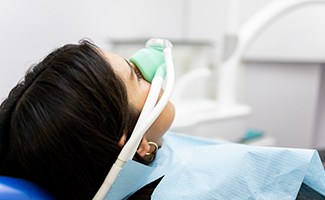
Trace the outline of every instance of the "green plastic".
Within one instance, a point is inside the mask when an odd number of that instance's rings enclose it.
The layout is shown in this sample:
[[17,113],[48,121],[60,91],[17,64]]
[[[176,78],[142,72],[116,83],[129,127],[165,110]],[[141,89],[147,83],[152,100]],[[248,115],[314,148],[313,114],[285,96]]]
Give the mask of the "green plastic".
[[132,62],[137,66],[139,70],[142,74],[145,80],[146,80],[151,83],[153,79],[155,76],[159,76],[163,78],[165,78],[166,72],[166,68],[163,50],[165,48],[162,46],[157,44],[156,46],[155,44],[145,48],[141,49],[137,52],[130,58],[130,62]]

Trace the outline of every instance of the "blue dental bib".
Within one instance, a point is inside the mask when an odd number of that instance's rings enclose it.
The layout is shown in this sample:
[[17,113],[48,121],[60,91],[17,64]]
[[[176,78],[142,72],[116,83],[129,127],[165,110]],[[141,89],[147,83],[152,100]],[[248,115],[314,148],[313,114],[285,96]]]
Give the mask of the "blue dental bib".
[[170,132],[164,136],[164,140],[162,148],[158,151],[156,159],[150,166],[146,166],[140,163],[130,160],[126,163],[105,199],[125,199],[145,185],[163,176],[163,178],[154,191],[152,195],[152,200],[187,199],[199,200],[214,199],[236,199],[240,200],[249,199],[295,199],[302,183],[303,182],[321,194],[325,196],[325,173],[317,151],[313,150],[287,148],[265,147],[252,146],[230,143],[222,143],[190,136],[172,133]]

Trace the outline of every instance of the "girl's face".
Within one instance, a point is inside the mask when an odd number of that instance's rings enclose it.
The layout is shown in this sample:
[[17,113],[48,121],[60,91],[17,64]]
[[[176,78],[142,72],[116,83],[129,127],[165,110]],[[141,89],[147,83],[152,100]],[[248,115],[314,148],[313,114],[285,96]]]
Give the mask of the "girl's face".
[[[125,85],[127,90],[128,98],[132,106],[140,112],[142,110],[150,88],[150,83],[143,79],[137,68],[134,64],[129,62],[122,57],[112,53],[108,52],[104,52],[104,54],[108,60],[111,65],[113,69],[122,79]],[[174,105],[169,101],[166,106],[160,115],[148,130],[145,135],[146,139],[149,141],[153,141],[160,144],[160,139],[169,128],[174,118],[175,112]],[[162,94],[161,90],[160,97]]]

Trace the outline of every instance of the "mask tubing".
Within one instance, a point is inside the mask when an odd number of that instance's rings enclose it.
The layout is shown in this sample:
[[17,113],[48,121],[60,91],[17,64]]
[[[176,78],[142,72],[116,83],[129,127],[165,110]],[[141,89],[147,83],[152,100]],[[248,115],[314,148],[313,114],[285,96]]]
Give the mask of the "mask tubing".
[[159,95],[163,81],[162,77],[154,77],[150,90],[143,109],[137,122],[133,132],[129,140],[125,145],[121,151],[117,159],[111,168],[103,183],[101,187],[98,191],[93,199],[103,199],[115,180],[123,166],[125,162],[133,157],[141,140],[143,136],[143,127],[139,125],[143,123],[142,121],[146,120],[146,118],[150,118],[150,112],[153,110]]
[[139,124],[143,123],[144,119],[145,121],[146,119],[155,106],[159,96],[161,89],[163,81],[164,80],[160,77],[155,77],[152,82],[152,84],[148,95],[145,103],[138,120],[134,129],[135,130],[138,128]]
[[158,99],[161,88],[162,82],[163,84],[163,79],[160,77],[155,77],[153,81],[156,85],[153,84],[145,104],[144,109],[146,106],[146,113],[140,115],[139,119],[130,138],[123,148],[119,155],[118,159],[125,161],[132,159],[140,143],[143,136],[146,131],[151,125],[155,120],[155,119],[150,123],[149,127],[142,127],[141,125],[146,123],[144,122],[152,119],[151,113],[154,111],[157,100]]
[[[147,106],[145,113],[142,118],[145,119],[145,114],[150,113],[146,119],[146,120],[139,119],[138,121],[142,123],[138,126],[138,122],[129,140],[123,148],[119,155],[117,160],[113,165],[105,179],[104,182],[99,189],[93,199],[98,200],[102,200],[105,196],[116,179],[125,162],[129,159],[132,159],[143,136],[147,129],[150,127],[160,114],[167,104],[171,95],[174,84],[175,79],[174,74],[174,68],[171,50],[171,48],[164,48],[164,55],[166,66],[166,72],[167,70],[166,78],[166,85],[165,90],[161,97],[156,106]],[[155,105],[154,101],[154,97],[158,98],[162,83],[162,79],[157,86],[151,86],[157,88],[152,88],[155,94],[151,95],[149,94],[145,104],[150,103]],[[148,111],[152,109],[151,113]]]

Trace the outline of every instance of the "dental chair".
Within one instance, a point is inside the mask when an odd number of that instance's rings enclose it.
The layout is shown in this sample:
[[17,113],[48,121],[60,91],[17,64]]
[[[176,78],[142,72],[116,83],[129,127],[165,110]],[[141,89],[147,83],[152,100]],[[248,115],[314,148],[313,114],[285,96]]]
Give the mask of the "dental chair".
[[0,199],[13,200],[43,200],[54,199],[48,192],[33,183],[29,182],[29,181],[18,178],[8,177],[4,176],[0,176]]

